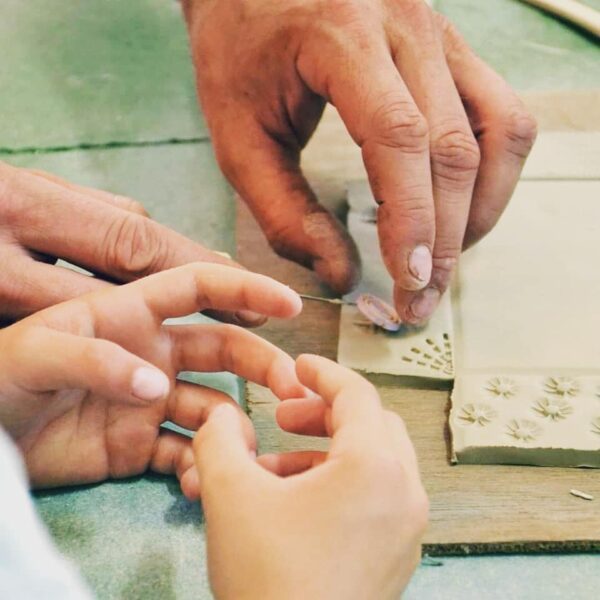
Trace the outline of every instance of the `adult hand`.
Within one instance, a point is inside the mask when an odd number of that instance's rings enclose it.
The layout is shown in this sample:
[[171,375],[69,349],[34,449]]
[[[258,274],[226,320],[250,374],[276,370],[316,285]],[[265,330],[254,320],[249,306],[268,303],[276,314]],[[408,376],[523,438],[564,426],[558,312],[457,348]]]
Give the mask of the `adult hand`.
[[[254,311],[271,317],[293,317],[302,309],[299,297],[287,287],[263,276],[226,266],[197,263],[156,274],[124,286],[102,290],[41,311],[0,332],[0,424],[13,436],[23,453],[32,483],[36,488],[96,482],[109,478],[127,477],[149,470],[179,476],[183,492],[192,499],[199,495],[190,438],[160,428],[166,419],[195,431],[215,407],[225,403],[236,406],[232,399],[220,392],[174,379],[180,371],[228,371],[268,386],[282,399],[304,394],[295,374],[293,361],[287,354],[255,335],[231,324],[165,326],[162,321],[208,308]],[[236,414],[250,449],[256,446],[249,419],[236,407]]]
[[300,170],[300,154],[317,125],[326,101],[334,104],[354,141],[360,146],[373,193],[379,205],[378,227],[383,258],[395,283],[395,304],[402,319],[416,324],[430,317],[450,281],[462,248],[474,243],[492,229],[509,200],[535,136],[535,122],[506,83],[472,52],[456,30],[422,0],[184,0],[201,100],[222,169],[250,207],[277,253],[312,268],[338,292],[347,292],[359,276],[355,246],[336,220],[319,203]]
[[214,411],[195,437],[194,445],[206,522],[209,577],[217,599],[344,599],[397,599],[420,559],[420,541],[427,522],[428,501],[420,481],[415,453],[400,417],[382,409],[375,389],[360,376],[326,359],[304,354],[296,362],[296,372],[301,383],[321,396],[281,402],[277,414],[280,425],[290,432],[333,437],[329,452],[302,452],[261,456],[256,464],[235,412],[225,405]]
[[[234,262],[149,219],[142,205],[129,198],[72,184],[47,173],[16,168],[0,161],[0,262],[2,269],[0,280],[0,321],[11,321],[52,305],[110,285],[104,278],[120,282],[128,282],[162,270],[196,261],[203,261],[239,266]],[[257,315],[242,313],[237,315],[217,313],[216,317],[240,324],[255,325],[262,322]],[[61,258],[95,273],[100,277],[91,277],[53,265],[57,258]]]

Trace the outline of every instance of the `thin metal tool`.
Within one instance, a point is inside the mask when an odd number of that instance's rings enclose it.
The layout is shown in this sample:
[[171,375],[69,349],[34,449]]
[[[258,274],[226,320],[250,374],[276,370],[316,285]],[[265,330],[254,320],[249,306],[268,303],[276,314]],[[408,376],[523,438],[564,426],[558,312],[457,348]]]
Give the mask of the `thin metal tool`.
[[337,298],[328,298],[316,296],[305,294],[299,294],[301,298],[305,300],[316,301],[337,305],[355,305],[356,303]]
[[370,294],[362,294],[358,297],[356,303],[342,299],[321,297],[305,294],[299,294],[302,299],[306,300],[323,302],[338,305],[351,305],[356,306],[360,312],[368,321],[355,322],[356,325],[373,325],[389,332],[395,332],[399,331],[402,325],[399,317],[394,308],[379,298]]

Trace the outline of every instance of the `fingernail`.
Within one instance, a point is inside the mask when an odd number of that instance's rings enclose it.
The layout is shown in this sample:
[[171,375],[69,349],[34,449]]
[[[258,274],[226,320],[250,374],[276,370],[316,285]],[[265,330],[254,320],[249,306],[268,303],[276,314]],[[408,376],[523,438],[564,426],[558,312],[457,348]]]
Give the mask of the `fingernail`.
[[265,316],[256,312],[247,310],[242,310],[235,313],[235,318],[240,322],[249,325],[259,325],[263,324],[266,320]]
[[215,407],[210,413],[210,418],[213,419],[229,418],[232,413],[237,417],[237,412],[235,408],[227,402],[223,402]]
[[419,245],[414,249],[410,255],[408,265],[410,273],[420,282],[424,283],[428,283],[431,277],[432,269],[432,257],[430,249],[424,245]]
[[134,372],[131,391],[134,396],[144,401],[154,401],[165,397],[168,393],[170,388],[170,384],[166,375],[159,370],[146,367],[141,367]]
[[410,307],[410,311],[415,318],[415,320],[419,322],[427,320],[434,312],[439,303],[441,296],[439,290],[432,288],[427,288],[418,294],[411,304]]

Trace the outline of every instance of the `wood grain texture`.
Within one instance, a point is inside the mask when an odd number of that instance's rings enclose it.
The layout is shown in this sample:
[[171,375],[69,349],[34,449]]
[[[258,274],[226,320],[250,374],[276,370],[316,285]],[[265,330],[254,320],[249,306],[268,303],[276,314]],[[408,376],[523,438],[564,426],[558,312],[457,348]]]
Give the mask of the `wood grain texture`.
[[[403,417],[418,453],[424,483],[431,501],[430,525],[425,538],[425,550],[432,554],[459,554],[501,552],[577,551],[600,550],[600,475],[593,470],[500,466],[450,465],[447,420],[449,405],[448,384],[379,375],[369,377],[377,387],[384,403]],[[308,301],[301,317],[289,322],[271,322],[259,332],[294,356],[304,352],[312,352],[335,358],[337,343],[339,306]],[[326,293],[308,271],[274,256],[246,208],[240,203],[238,207],[237,239],[239,260],[249,268],[278,278],[303,293],[322,295]],[[248,410],[257,429],[261,452],[278,451],[310,447],[324,447],[324,441],[285,434],[278,429],[273,418],[276,398],[255,384],[247,387]],[[337,137],[330,128],[325,137],[329,145],[327,162],[309,160],[311,181],[330,205],[335,205],[345,181],[358,178],[345,135]],[[592,494],[596,499],[590,502],[570,495],[572,487]],[[312,148],[308,157],[322,155],[323,148]]]

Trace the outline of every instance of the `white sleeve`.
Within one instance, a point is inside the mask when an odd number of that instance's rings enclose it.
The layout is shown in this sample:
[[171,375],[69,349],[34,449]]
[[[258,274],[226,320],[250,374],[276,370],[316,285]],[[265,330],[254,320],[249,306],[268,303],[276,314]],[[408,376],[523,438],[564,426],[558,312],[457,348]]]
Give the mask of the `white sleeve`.
[[91,595],[73,566],[59,553],[53,544],[47,531],[37,515],[29,493],[25,470],[19,453],[7,434],[0,427],[0,598],[17,598],[21,600],[37,600],[41,598],[48,600],[90,600]]

